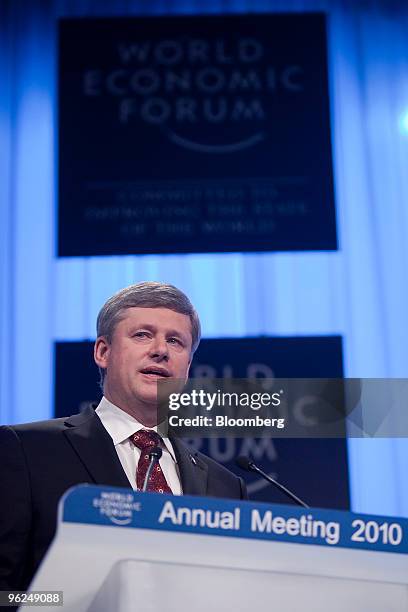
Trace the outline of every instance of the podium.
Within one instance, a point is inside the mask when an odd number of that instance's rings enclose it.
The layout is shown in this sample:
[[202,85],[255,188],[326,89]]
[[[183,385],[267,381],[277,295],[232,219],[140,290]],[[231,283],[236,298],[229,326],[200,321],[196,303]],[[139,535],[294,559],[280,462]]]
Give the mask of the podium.
[[285,612],[400,612],[408,610],[408,520],[335,511],[210,498],[142,493],[126,489],[80,485],[67,492],[60,503],[56,537],[30,587],[30,591],[63,591],[63,606],[46,606],[47,610],[70,612],[145,612],[215,612],[232,609],[236,612],[258,609]]

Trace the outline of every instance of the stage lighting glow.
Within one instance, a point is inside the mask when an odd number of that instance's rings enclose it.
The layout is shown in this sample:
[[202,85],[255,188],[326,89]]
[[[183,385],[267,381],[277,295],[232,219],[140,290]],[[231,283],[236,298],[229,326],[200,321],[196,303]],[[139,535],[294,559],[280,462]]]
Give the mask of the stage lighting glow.
[[406,110],[405,114],[404,112],[401,118],[401,127],[402,131],[408,134],[408,110]]

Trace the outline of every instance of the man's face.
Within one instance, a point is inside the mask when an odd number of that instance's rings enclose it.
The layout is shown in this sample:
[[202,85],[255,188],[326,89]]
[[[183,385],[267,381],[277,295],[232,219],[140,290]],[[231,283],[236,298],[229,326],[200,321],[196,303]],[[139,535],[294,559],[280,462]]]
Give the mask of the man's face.
[[117,324],[110,344],[102,337],[98,338],[95,345],[95,360],[98,365],[106,370],[104,385],[104,395],[114,404],[137,417],[157,406],[157,381],[170,378],[187,380],[191,358],[192,338],[191,320],[188,316],[166,308],[131,307],[126,310],[122,320]]

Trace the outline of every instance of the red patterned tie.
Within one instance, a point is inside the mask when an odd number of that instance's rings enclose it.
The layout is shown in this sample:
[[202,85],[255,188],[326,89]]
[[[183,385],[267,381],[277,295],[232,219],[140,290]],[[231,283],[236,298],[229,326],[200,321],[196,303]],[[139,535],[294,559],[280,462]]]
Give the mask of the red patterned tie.
[[[150,464],[149,451],[155,447],[161,447],[162,438],[154,431],[141,429],[130,437],[131,441],[141,450],[141,455],[138,462],[136,474],[136,482],[138,490],[142,490],[149,465]],[[169,486],[158,462],[157,462],[152,471],[147,487],[147,491],[162,493],[173,494]]]

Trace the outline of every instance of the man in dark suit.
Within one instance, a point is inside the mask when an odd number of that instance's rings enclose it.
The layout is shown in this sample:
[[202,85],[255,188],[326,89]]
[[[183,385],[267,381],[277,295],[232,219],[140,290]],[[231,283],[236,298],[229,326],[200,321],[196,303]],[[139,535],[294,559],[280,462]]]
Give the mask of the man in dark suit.
[[204,495],[219,497],[247,498],[244,481],[200,452],[191,453],[180,439],[162,439],[157,433],[157,381],[166,378],[187,380],[191,359],[200,341],[200,323],[196,312],[187,297],[173,286],[150,282],[129,286],[111,297],[102,308],[98,316],[94,358],[100,370],[103,398],[97,407],[90,407],[80,414],[65,418],[0,428],[0,590],[26,590],[55,533],[57,505],[62,495],[67,489],[80,483],[89,483],[140,489],[145,479],[147,452],[152,446],[161,446],[162,456],[152,475],[148,490],[161,493]]

